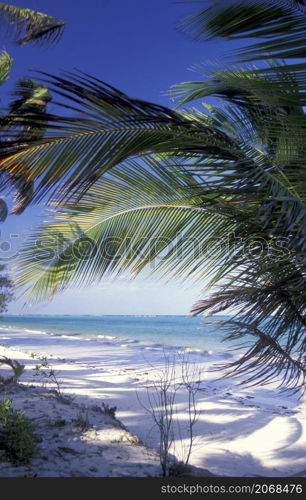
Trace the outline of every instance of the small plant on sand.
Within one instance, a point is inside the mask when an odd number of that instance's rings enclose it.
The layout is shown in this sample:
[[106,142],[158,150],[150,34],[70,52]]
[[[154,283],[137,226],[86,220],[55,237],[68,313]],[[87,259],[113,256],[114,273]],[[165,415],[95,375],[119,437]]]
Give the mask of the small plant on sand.
[[0,358],[0,365],[5,364],[3,365],[7,365],[12,369],[13,373],[14,374],[10,377],[4,377],[0,375],[0,386],[3,385],[3,386],[12,383],[16,383],[24,371],[25,366],[21,364],[16,360],[13,360],[4,356]]
[[[38,356],[37,359],[41,362],[35,365],[33,369],[35,372],[34,376],[40,378],[43,388],[47,388],[51,383],[51,386],[55,387],[55,390],[58,396],[62,397],[62,391],[61,382],[58,378],[57,374],[54,370],[52,366],[50,365],[46,356]],[[34,360],[36,357],[35,353],[31,353],[31,356]]]
[[77,416],[74,420],[74,423],[77,428],[82,432],[86,431],[90,427],[89,416],[89,411],[88,407],[85,407],[85,406],[81,408]]
[[34,432],[35,427],[28,418],[24,416],[23,412],[11,408],[12,401],[9,399],[0,402],[0,447],[4,452],[5,459],[6,459],[15,463],[22,462],[27,462],[36,455],[36,448],[37,438]]
[[103,401],[102,404],[102,412],[107,415],[111,416],[112,418],[116,418],[115,413],[117,409],[117,407],[111,407],[109,404],[105,404]]
[[201,372],[196,365],[188,363],[188,360],[183,358],[181,365],[181,376],[182,378],[181,385],[184,390],[187,391],[187,409],[188,417],[187,421],[189,438],[188,443],[186,447],[183,446],[185,456],[182,462],[186,468],[189,463],[190,456],[195,443],[194,428],[200,416],[200,412],[197,405],[196,398],[197,393],[200,389],[201,379]]
[[[200,388],[201,379],[200,378],[201,374],[195,365],[190,365],[187,360],[183,357],[179,366],[174,356],[171,362],[169,357],[165,356],[164,361],[164,365],[157,375],[146,387],[146,394],[147,404],[143,404],[137,392],[137,398],[141,405],[151,416],[155,426],[157,426],[159,433],[159,458],[163,476],[182,475],[184,471],[188,469],[188,465],[191,453],[195,443],[194,432],[194,427],[200,415],[196,402],[196,395]],[[181,433],[181,428],[178,417],[176,406],[176,399],[177,393],[182,390],[187,392],[187,424],[188,444],[184,445]],[[183,456],[183,459],[178,462],[170,452],[171,449],[175,453],[175,440],[180,439]],[[177,474],[179,468],[180,473]]]

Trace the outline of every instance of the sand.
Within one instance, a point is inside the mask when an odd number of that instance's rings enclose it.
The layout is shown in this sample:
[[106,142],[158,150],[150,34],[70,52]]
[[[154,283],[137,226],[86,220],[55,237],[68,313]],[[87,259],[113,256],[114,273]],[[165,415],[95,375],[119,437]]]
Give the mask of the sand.
[[[133,345],[122,345],[114,348],[112,344],[100,346],[84,341],[82,345],[70,338],[60,338],[32,332],[6,332],[0,331],[0,354],[20,361],[26,367],[18,385],[8,386],[4,395],[12,399],[14,408],[22,409],[35,422],[42,441],[38,444],[39,456],[33,459],[30,465],[17,467],[0,461],[0,477],[15,476],[98,476],[157,476],[161,473],[157,451],[159,434],[151,415],[148,394],[153,405],[156,392],[152,384],[165,370],[165,357],[172,362],[173,357],[154,348],[141,351]],[[189,462],[200,469],[193,469],[194,474],[204,475],[213,474],[223,476],[261,476],[284,477],[306,475],[306,399],[296,394],[283,393],[274,385],[252,388],[237,385],[237,381],[220,378],[220,373],[208,371],[217,359],[192,355],[189,359],[194,381],[198,378],[196,399],[198,419],[193,429],[195,440]],[[175,432],[172,451],[179,461],[185,459],[189,444],[187,392],[185,387],[179,386],[176,393],[174,418]],[[41,362],[39,356],[47,356],[49,367],[35,369]],[[47,376],[51,369],[55,372],[59,387],[53,379]],[[104,409],[116,407],[115,418]],[[61,398],[55,392],[60,388]],[[2,372],[8,369],[1,365]],[[177,364],[180,357],[176,355]]]

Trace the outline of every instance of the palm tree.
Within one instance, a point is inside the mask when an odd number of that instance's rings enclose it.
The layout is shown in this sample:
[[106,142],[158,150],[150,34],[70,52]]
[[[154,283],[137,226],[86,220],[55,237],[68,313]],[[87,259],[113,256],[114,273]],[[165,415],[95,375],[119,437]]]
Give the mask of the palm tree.
[[176,111],[132,98],[86,74],[68,74],[61,77],[44,76],[42,83],[65,100],[64,108],[73,116],[44,115],[35,120],[32,115],[21,122],[23,126],[40,127],[48,132],[38,140],[24,136],[22,145],[17,137],[3,152],[1,168],[16,175],[26,168],[28,181],[35,182],[34,200],[49,199],[52,206],[50,217],[30,238],[22,253],[19,265],[19,284],[28,288],[30,301],[43,300],[71,285],[93,283],[106,275],[129,271],[135,276],[147,267],[165,277],[201,281],[205,279],[211,296],[193,307],[196,314],[222,312],[234,307],[234,319],[222,325],[229,338],[247,344],[244,355],[229,366],[229,374],[248,374],[245,379],[248,383],[265,383],[278,376],[287,386],[299,388],[305,379],[305,237],[306,231],[304,146],[306,126],[303,108],[305,104],[305,68],[298,62],[298,72],[285,64],[274,62],[261,69],[252,66],[234,67],[210,73],[204,81],[183,83],[172,89],[172,94],[179,97],[181,104],[210,95],[218,96],[222,102],[217,108],[207,106]]

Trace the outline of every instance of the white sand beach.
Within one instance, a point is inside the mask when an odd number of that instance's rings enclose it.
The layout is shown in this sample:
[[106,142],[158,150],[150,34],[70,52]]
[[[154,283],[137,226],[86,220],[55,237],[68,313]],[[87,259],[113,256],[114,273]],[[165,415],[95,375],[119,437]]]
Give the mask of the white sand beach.
[[[0,476],[18,475],[59,476],[152,476],[160,474],[157,451],[159,436],[151,416],[143,406],[148,406],[147,388],[164,367],[165,353],[153,347],[141,349],[133,344],[114,345],[106,340],[102,343],[65,337],[60,337],[32,331],[8,331],[0,330],[0,355],[15,359],[26,366],[17,388],[7,389],[3,396],[13,399],[12,406],[22,410],[39,425],[49,420],[49,431],[39,446],[39,457],[35,458],[29,466],[16,466],[0,462]],[[237,380],[220,378],[220,373],[206,371],[219,359],[191,352],[188,359],[191,367],[201,370],[201,382],[196,396],[199,418],[194,428],[195,440],[190,459],[192,465],[222,476],[270,476],[275,477],[302,476],[306,475],[306,398],[282,392],[271,384],[263,387],[249,388],[237,385]],[[173,452],[179,460],[183,460],[189,440],[188,435],[186,393],[183,389],[177,391],[175,418],[179,424],[179,430],[175,435]],[[55,390],[56,386],[34,370],[39,356],[46,356],[50,367],[55,371],[64,400],[46,394],[46,390]],[[108,408],[116,407],[115,418],[100,411],[104,403]],[[80,422],[87,422],[80,431]],[[2,364],[1,371],[8,369]]]

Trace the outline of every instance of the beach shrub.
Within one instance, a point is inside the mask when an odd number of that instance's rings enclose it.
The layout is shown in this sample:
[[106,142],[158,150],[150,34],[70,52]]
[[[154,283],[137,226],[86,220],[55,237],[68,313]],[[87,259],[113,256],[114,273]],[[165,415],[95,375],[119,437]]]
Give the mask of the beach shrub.
[[11,383],[15,383],[20,377],[24,371],[25,366],[21,364],[16,360],[13,360],[4,356],[0,359],[0,365],[3,364],[7,365],[12,369],[13,373],[14,374],[10,377],[2,377],[0,374],[0,385],[6,385]]
[[79,412],[77,416],[74,420],[75,424],[80,430],[82,432],[86,431],[90,426],[88,414],[89,410],[88,407],[82,407]]
[[[62,390],[61,382],[57,374],[54,370],[52,366],[50,365],[46,356],[38,356],[37,359],[41,362],[33,368],[36,377],[40,377],[43,388],[47,388],[48,385],[54,386],[56,392],[59,397],[63,397]],[[35,353],[31,353],[32,360],[36,357]]]
[[[146,386],[146,405],[141,399],[138,393],[136,393],[139,402],[152,418],[155,426],[157,427],[159,434],[159,458],[163,477],[183,475],[189,471],[189,462],[192,450],[195,444],[194,428],[199,418],[200,414],[197,404],[196,397],[200,387],[202,377],[201,372],[196,364],[190,363],[188,359],[184,356],[180,357],[178,364],[175,356],[171,359],[167,356],[164,357],[164,366],[159,369],[155,376]],[[186,421],[187,427],[187,444],[183,444],[181,427],[177,413],[177,405],[176,398],[178,391],[182,391],[187,392],[187,417]],[[175,440],[181,439],[182,456],[180,461],[170,451],[175,452]]]
[[34,432],[35,427],[29,419],[25,417],[23,412],[11,408],[12,401],[9,399],[0,402],[0,448],[4,453],[6,459],[14,463],[23,462],[27,462],[36,455],[36,448],[37,438]]
[[102,412],[107,415],[111,416],[112,418],[116,418],[115,414],[117,409],[117,407],[112,407],[108,404],[105,404],[103,401],[102,404]]

